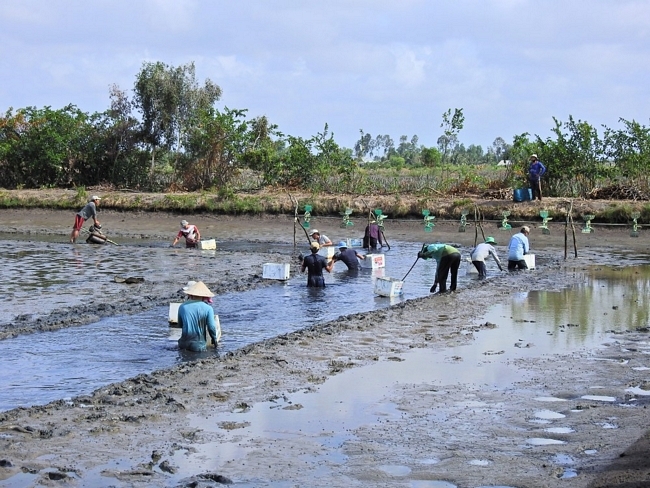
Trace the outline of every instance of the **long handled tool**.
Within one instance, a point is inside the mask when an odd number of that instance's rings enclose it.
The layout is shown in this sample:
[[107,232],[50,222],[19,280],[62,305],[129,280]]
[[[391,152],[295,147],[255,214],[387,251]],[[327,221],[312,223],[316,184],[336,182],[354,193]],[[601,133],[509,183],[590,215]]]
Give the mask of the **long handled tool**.
[[406,278],[414,267],[416,263],[417,263],[420,258],[419,255],[416,259],[416,260],[406,274],[402,279],[401,281],[405,281]]

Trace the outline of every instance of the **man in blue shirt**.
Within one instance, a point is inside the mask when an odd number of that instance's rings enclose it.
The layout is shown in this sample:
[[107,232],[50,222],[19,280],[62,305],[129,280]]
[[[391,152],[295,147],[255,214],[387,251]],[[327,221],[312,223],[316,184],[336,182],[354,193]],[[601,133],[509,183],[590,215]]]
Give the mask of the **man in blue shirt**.
[[182,332],[181,337],[178,341],[179,348],[195,352],[205,351],[207,348],[207,336],[209,335],[215,348],[217,347],[217,339],[216,324],[214,314],[214,308],[203,300],[210,299],[214,295],[201,280],[186,289],[182,291],[189,296],[189,300],[181,304],[178,311],[178,323],[182,328]]
[[530,232],[530,228],[527,226],[523,226],[520,232],[512,236],[509,242],[508,249],[508,270],[512,271],[517,269],[524,270],[528,269],[524,256],[529,253],[529,243],[528,236]]
[[340,251],[333,256],[333,262],[341,261],[347,266],[348,270],[358,270],[360,266],[358,259],[365,259],[365,256],[358,253],[354,249],[349,249],[345,241],[341,241],[338,245]]
[[536,154],[532,154],[530,157],[529,178],[529,181],[532,192],[532,200],[535,200],[536,196],[537,196],[540,202],[542,200],[541,183],[541,178],[546,172],[546,168],[543,164],[538,158]]

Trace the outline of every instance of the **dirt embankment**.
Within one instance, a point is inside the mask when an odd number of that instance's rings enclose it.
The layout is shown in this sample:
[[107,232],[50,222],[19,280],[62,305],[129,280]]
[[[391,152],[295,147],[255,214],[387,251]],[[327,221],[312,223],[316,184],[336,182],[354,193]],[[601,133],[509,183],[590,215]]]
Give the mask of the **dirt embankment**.
[[[583,215],[595,215],[594,221],[604,223],[628,223],[633,212],[638,212],[643,220],[650,218],[650,206],[648,202],[627,200],[597,200],[557,198],[545,198],[541,201],[515,203],[510,197],[503,199],[486,198],[478,195],[423,195],[398,193],[386,195],[318,194],[269,190],[237,194],[224,198],[215,193],[149,193],[118,191],[100,188],[89,188],[85,193],[102,195],[102,208],[121,211],[169,212],[188,213],[212,212],[224,215],[294,214],[296,200],[299,206],[298,213],[302,215],[305,204],[312,205],[314,216],[337,216],[348,208],[352,209],[354,218],[366,218],[368,212],[378,208],[391,218],[422,218],[422,210],[428,210],[439,219],[459,219],[464,211],[469,211],[468,219],[473,220],[475,208],[479,210],[483,218],[491,220],[502,219],[504,212],[509,212],[510,219],[516,220],[541,221],[540,211],[545,210],[556,220],[566,220],[567,208],[572,208],[573,219],[581,222]],[[56,189],[38,190],[0,190],[0,208],[38,208],[73,209],[84,204],[86,197],[74,190]]]

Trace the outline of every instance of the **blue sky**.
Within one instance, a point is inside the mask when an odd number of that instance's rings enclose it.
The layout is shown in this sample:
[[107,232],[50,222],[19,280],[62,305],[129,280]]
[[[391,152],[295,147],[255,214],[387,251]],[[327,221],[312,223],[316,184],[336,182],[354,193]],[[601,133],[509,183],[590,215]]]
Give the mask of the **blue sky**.
[[248,109],[249,117],[265,115],[286,134],[310,138],[328,124],[338,144],[352,148],[362,128],[367,134],[388,134],[397,142],[401,135],[418,136],[421,144],[433,147],[441,133],[442,112],[463,107],[466,123],[458,138],[465,144],[491,145],[497,136],[511,142],[514,135],[526,132],[548,137],[555,117],[565,122],[570,115],[600,128],[602,124],[618,129],[620,117],[650,125],[650,2],[646,0],[322,0],[317,2],[308,0],[8,0],[0,3],[0,110],[30,106],[60,108],[71,102],[86,112],[103,111],[109,106],[108,89],[112,83],[130,91],[143,62],[161,61],[174,67],[194,60],[199,80],[209,78],[224,89],[219,106]]

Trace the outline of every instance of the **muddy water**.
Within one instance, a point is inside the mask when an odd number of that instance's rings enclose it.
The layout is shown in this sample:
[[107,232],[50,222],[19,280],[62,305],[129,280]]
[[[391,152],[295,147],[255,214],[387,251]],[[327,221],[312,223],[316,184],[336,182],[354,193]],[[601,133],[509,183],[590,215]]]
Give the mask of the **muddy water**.
[[[279,400],[257,404],[251,410],[234,412],[213,418],[190,414],[195,427],[208,430],[218,429],[221,421],[246,426],[228,434],[217,443],[205,444],[193,455],[179,454],[173,458],[180,474],[195,472],[206,458],[215,460],[216,469],[239,463],[247,454],[248,440],[262,437],[288,443],[307,440],[323,447],[322,472],[315,476],[328,477],[327,463],[344,463],[347,458],[346,447],[359,427],[383,423],[398,422],[404,413],[386,394],[398,385],[431,385],[428,393],[444,398],[447,389],[457,385],[480,385],[504,392],[526,372],[511,366],[513,360],[595,348],[613,332],[648,326],[648,295],[645,290],[650,283],[650,265],[626,269],[599,269],[585,274],[584,285],[560,292],[534,292],[518,295],[512,304],[491,306],[480,322],[491,322],[495,327],[477,332],[469,327],[466,333],[472,333],[475,340],[469,344],[439,351],[425,347],[399,356],[399,361],[382,361],[368,367],[352,369],[330,378],[309,396],[299,392]],[[570,458],[561,455],[552,461],[565,467],[561,478],[577,477]],[[540,408],[537,416],[544,425],[566,416]],[[379,468],[394,476],[406,476],[410,467],[397,464]],[[529,445],[551,445],[565,442],[543,437],[528,439]],[[413,483],[409,486],[456,486],[442,479]],[[560,398],[539,397],[540,405],[568,401]],[[440,458],[413,459],[414,464],[437,464]],[[468,399],[464,408],[483,408],[486,404]],[[446,422],[449,411],[441,409],[437,421]],[[492,461],[474,458],[468,464],[481,465]],[[570,432],[560,425],[554,432]],[[623,397],[614,400],[625,402]],[[611,401],[603,397],[599,401]]]
[[[170,329],[167,322],[168,310],[166,306],[153,308],[137,314],[111,316],[89,325],[26,335],[0,341],[0,381],[5,386],[0,393],[0,410],[46,403],[53,400],[89,393],[101,386],[186,361],[200,358],[201,354],[179,352],[176,347],[177,329]],[[3,295],[0,308],[4,317],[41,313],[92,301],[98,296],[111,297],[126,286],[114,283],[113,277],[141,275],[154,282],[172,281],[179,269],[209,269],[210,259],[223,259],[224,248],[241,249],[238,243],[229,243],[218,252],[202,252],[168,248],[168,243],[153,241],[117,247],[66,244],[37,241],[0,241],[4,251],[0,258],[0,265],[8,271],[0,279]],[[326,276],[326,289],[309,289],[305,286],[306,275],[293,276],[288,282],[274,282],[269,286],[242,292],[216,296],[214,306],[222,324],[223,336],[219,349],[207,351],[204,355],[222,354],[249,344],[353,313],[368,311],[389,306],[406,299],[428,295],[435,268],[434,262],[420,260],[405,280],[403,296],[391,298],[379,297],[373,293],[375,280],[381,275],[402,279],[415,260],[419,244],[395,242],[386,254],[386,268],[349,273],[342,263],[337,263],[332,274]],[[475,274],[468,274],[466,262],[459,274],[460,287],[477,278]],[[250,251],[268,245],[247,243],[246,249]],[[290,257],[292,246],[277,249]]]
[[[27,335],[1,341],[0,380],[5,387],[0,394],[0,410],[33,405],[87,393],[107,384],[197,358],[201,355],[178,352],[175,344],[176,332],[167,326],[168,307],[156,307],[138,314],[113,316],[85,326]],[[157,241],[139,241],[137,245],[111,246],[70,245],[43,241],[6,241],[0,241],[0,263],[7,272],[0,278],[2,294],[0,309],[5,317],[40,313],[92,301],[94,296],[124,293],[113,280],[114,275],[143,275],[150,281],[166,282],[179,269],[207,268],[211,259],[224,259],[220,253],[168,249],[168,243]],[[221,319],[223,337],[219,348],[202,354],[212,355],[234,350],[245,345],[349,314],[373,310],[391,305],[403,300],[427,295],[435,268],[434,262],[419,261],[406,280],[403,297],[383,298],[372,293],[378,275],[401,279],[413,262],[420,244],[395,242],[386,254],[386,268],[349,273],[342,263],[336,263],[334,273],[326,276],[327,288],[323,290],[307,289],[305,276],[295,276],[286,283],[277,282],[270,286],[216,297],[214,306]],[[648,271],[644,266],[614,271],[604,268],[594,273],[581,288],[556,293],[544,292],[523,295],[514,300],[512,311],[492,309],[486,320],[497,321],[512,316],[513,333],[538,331],[534,341],[555,352],[559,344],[569,347],[586,346],[615,324],[621,327],[647,325],[647,303]],[[464,262],[458,279],[461,287],[476,279]],[[499,346],[486,336],[484,345],[498,353]],[[257,246],[262,250],[265,244],[247,243],[246,249]],[[240,249],[240,243],[229,243],[230,250]],[[290,256],[291,247],[277,249]]]

